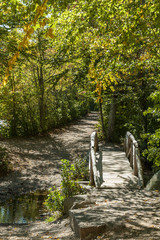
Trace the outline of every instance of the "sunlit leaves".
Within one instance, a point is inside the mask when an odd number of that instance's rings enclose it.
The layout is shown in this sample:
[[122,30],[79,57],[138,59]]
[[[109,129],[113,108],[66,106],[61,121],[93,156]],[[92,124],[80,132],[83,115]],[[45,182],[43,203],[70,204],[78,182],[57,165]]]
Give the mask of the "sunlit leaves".
[[[5,86],[7,82],[7,81],[11,71],[12,71],[13,65],[15,65],[16,62],[19,56],[19,51],[23,49],[21,48],[25,48],[28,47],[31,36],[34,32],[34,27],[36,24],[38,20],[43,14],[46,10],[46,5],[48,1],[49,0],[44,0],[42,5],[38,5],[36,9],[36,13],[34,19],[29,23],[28,23],[24,26],[24,30],[25,34],[22,41],[19,43],[17,51],[8,62],[8,68],[7,68],[5,76],[3,82]],[[46,17],[41,24],[42,25],[44,26],[46,23]],[[48,35],[51,36],[51,33]]]
[[49,28],[46,34],[46,37],[48,37],[48,36],[53,39],[54,38],[53,29],[51,28]]

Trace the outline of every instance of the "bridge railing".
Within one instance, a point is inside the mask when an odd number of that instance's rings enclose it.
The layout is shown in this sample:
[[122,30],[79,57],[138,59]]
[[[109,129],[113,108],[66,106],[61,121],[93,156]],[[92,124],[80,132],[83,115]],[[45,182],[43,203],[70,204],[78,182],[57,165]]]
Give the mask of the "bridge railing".
[[145,187],[144,186],[143,170],[140,156],[140,152],[138,147],[138,143],[135,139],[133,135],[129,132],[127,132],[125,137],[124,144],[124,150],[128,159],[133,170],[134,175],[138,177],[138,183],[141,188]]
[[102,155],[99,151],[98,140],[97,133],[95,132],[94,131],[91,135],[90,147],[89,160],[90,179],[90,185],[99,188],[103,181],[102,170]]

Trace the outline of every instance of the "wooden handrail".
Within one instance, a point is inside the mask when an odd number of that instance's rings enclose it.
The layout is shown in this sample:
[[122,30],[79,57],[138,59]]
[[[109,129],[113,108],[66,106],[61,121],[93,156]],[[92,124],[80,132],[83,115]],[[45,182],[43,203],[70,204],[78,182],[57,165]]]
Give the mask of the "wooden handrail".
[[102,160],[101,155],[98,156],[100,157],[97,157],[99,149],[98,144],[98,139],[96,131],[91,134],[91,140],[90,149],[89,160],[90,176],[90,185],[99,188],[103,181],[102,178],[102,168],[100,168]]
[[126,154],[126,157],[129,159],[130,165],[133,169],[133,171],[134,175],[138,177],[138,182],[140,187],[143,188],[144,186],[143,170],[141,161],[140,156],[140,152],[138,147],[138,143],[135,139],[133,135],[129,132],[127,132],[125,137],[124,144],[124,150]]

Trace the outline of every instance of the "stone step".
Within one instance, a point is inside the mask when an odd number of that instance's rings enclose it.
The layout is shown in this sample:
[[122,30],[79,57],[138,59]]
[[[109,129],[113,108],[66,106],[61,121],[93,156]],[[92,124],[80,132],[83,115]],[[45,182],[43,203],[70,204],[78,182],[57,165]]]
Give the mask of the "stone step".
[[[83,240],[95,239],[99,235],[108,231],[116,231],[127,229],[130,231],[130,229],[136,229],[136,231],[140,231],[144,229],[155,228],[155,230],[160,230],[159,213],[159,205],[160,201],[158,192],[154,192],[150,193],[146,191],[140,191],[136,190],[132,191],[120,189],[121,190],[115,189],[116,190],[111,190],[104,190],[103,195],[101,191],[97,192],[97,198],[95,195],[86,197],[86,199],[90,199],[92,205],[86,204],[86,208],[72,209],[69,211],[70,223],[72,229],[75,233],[77,237]],[[78,205],[84,207],[85,207],[84,202],[83,205]]]

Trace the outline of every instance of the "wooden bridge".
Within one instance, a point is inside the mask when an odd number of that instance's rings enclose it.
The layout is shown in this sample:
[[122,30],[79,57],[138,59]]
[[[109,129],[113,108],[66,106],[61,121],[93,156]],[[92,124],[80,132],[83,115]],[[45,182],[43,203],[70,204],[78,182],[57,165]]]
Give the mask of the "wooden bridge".
[[127,188],[125,187],[133,188],[138,187],[143,188],[144,184],[142,166],[139,153],[138,144],[131,133],[127,132],[124,143],[124,152],[119,146],[113,145],[106,145],[101,147],[101,152],[99,152],[97,133],[93,132],[91,136],[90,160],[90,181],[92,186],[96,186],[98,188]]
[[[78,201],[75,197],[74,203],[69,213],[71,227],[78,237],[82,240],[95,239],[95,237],[103,233],[113,232],[115,233],[120,231],[125,232],[123,231],[133,232],[138,230],[142,231],[151,227],[149,226],[154,226],[155,216],[159,219],[159,214],[155,208],[159,201],[158,193],[153,193],[150,195],[143,189],[144,185],[142,167],[137,143],[133,136],[127,131],[123,148],[115,145],[106,145],[98,146],[97,132],[93,132],[91,136],[90,157],[89,155],[90,169],[90,182],[93,187],[90,193],[83,196],[78,196]],[[156,200],[155,204],[151,207],[148,201],[154,198]],[[160,224],[154,227],[155,232],[160,229]],[[148,239],[147,235],[144,239]]]

